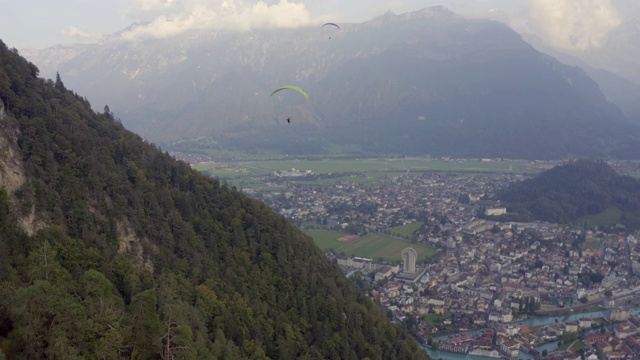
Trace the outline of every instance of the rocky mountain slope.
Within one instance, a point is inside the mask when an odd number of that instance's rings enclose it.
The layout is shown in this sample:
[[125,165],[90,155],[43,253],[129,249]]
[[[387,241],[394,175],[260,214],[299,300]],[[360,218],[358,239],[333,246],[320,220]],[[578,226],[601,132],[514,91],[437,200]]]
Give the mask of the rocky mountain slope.
[[67,89],[62,80],[46,81],[38,78],[38,69],[0,43],[0,98],[6,110],[0,117],[0,339],[0,358],[19,359],[297,359],[424,359],[429,358],[408,333],[387,320],[376,305],[358,289],[323,254],[309,238],[263,204],[214,179],[203,176],[127,130],[110,113],[96,114],[82,97]]

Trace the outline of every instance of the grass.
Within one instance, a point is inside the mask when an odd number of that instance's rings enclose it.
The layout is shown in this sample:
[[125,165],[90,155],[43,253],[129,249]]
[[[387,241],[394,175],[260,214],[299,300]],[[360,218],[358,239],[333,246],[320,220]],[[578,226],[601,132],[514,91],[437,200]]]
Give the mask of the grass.
[[382,176],[395,176],[428,172],[437,172],[448,173],[457,176],[494,176],[500,173],[538,173],[541,169],[534,164],[516,160],[486,162],[478,160],[434,160],[423,158],[363,158],[325,157],[321,155],[308,156],[300,159],[279,155],[234,154],[223,152],[224,156],[222,162],[215,161],[205,162],[192,166],[196,170],[206,172],[235,186],[240,182],[255,184],[257,188],[261,188],[259,180],[275,171],[288,171],[294,168],[301,171],[309,170],[318,175],[335,174],[344,175],[325,179],[311,179],[303,177],[288,180],[307,184],[320,186],[340,182],[349,182],[363,184],[371,184],[376,181]]
[[337,231],[320,230],[318,231],[306,231],[306,234],[312,237],[317,246],[323,249],[333,249],[337,251],[339,247],[343,246],[346,243],[337,241],[338,238],[343,237],[344,233]]
[[206,162],[193,166],[199,170],[205,170],[214,172],[230,170],[231,172],[243,169],[252,174],[262,174],[274,171],[282,171],[294,168],[301,170],[311,170],[317,174],[340,173],[396,172],[401,173],[420,171],[467,172],[475,173],[512,172],[520,173],[531,170],[530,166],[522,162],[515,161],[493,162],[484,162],[477,160],[435,160],[420,158],[364,158],[360,159],[320,158],[316,160],[290,158],[272,159],[246,158],[237,161],[227,160],[224,164],[217,162]]
[[389,232],[395,235],[401,236],[404,237],[411,237],[414,233],[417,230],[421,227],[423,223],[421,222],[415,222],[410,224],[394,227],[389,229]]
[[572,341],[568,343],[562,345],[557,348],[560,350],[573,350],[578,351],[585,348],[585,346],[583,342],[579,340],[575,340],[577,341]]
[[598,214],[586,216],[580,218],[575,222],[579,225],[587,224],[587,228],[592,228],[601,225],[614,225],[621,222],[622,217],[623,213],[619,208],[613,206]]
[[599,251],[600,247],[602,243],[602,239],[595,239],[592,241],[588,241],[584,243],[582,248],[584,249],[589,248]]
[[306,233],[313,238],[314,242],[322,249],[333,249],[338,253],[344,253],[349,256],[351,255],[376,259],[381,257],[387,261],[401,261],[401,253],[404,248],[411,247],[417,251],[418,255],[418,262],[436,255],[436,250],[432,248],[417,244],[413,244],[407,241],[380,234],[370,234],[352,241],[353,242],[341,242],[336,240],[345,234],[338,231],[307,231]]
[[364,159],[338,159],[304,160],[296,159],[253,161],[249,162],[243,161],[236,163],[242,167],[260,169],[266,171],[298,169],[303,170],[311,170],[317,174],[374,172],[380,171],[387,172],[426,171],[442,171],[487,172],[509,172],[510,164],[513,171],[520,172],[524,170],[525,166],[519,163],[505,162],[482,162],[478,160],[460,160],[450,161],[415,158],[404,159],[396,158],[368,158]]
[[425,314],[421,316],[425,323],[430,324],[428,323],[434,324],[438,324],[438,325],[445,319],[450,318],[450,314],[446,313],[444,314]]

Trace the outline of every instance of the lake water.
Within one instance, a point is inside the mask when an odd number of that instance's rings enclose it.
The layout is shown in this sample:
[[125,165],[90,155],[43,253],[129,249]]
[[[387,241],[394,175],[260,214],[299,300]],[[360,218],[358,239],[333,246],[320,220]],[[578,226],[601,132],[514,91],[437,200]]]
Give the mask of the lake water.
[[[609,310],[601,310],[592,312],[580,313],[576,313],[568,315],[555,316],[534,318],[526,320],[510,323],[504,325],[525,325],[529,327],[548,325],[556,322],[571,321],[577,320],[581,318],[604,318]],[[426,347],[424,347],[427,352],[433,359],[454,360],[486,360],[491,359],[495,360],[495,358],[473,355],[452,353],[450,352],[434,350]],[[550,352],[557,349],[557,341],[535,347],[540,353],[545,349]],[[439,336],[432,338],[438,341],[442,340],[448,336],[455,336],[461,334],[479,334],[481,330],[469,331],[457,334],[452,334],[445,336]],[[520,352],[518,359],[534,359],[533,355]],[[640,314],[640,308],[634,308],[628,311],[631,315],[636,315]]]

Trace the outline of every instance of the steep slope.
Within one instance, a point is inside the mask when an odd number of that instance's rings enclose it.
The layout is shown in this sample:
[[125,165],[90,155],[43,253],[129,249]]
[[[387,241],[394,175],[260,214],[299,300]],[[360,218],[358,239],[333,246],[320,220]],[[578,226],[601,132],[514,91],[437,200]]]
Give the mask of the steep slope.
[[569,65],[576,66],[584,70],[599,86],[599,87],[608,100],[617,105],[623,112],[629,121],[637,125],[640,124],[640,85],[607,70],[589,65],[583,60],[576,56],[565,53],[548,45],[540,38],[530,34],[526,34],[525,40],[542,52],[548,54],[562,62]]
[[412,337],[389,322],[367,296],[360,293],[314,245],[311,240],[263,204],[194,171],[123,128],[111,113],[95,114],[87,101],[67,89],[59,79],[55,82],[37,79],[38,69],[0,43],[0,97],[6,108],[0,124],[0,349],[9,358],[74,358],[295,359],[387,359],[428,358]]
[[[595,83],[578,68],[565,66],[554,59],[536,51],[502,24],[487,21],[449,20],[439,27],[438,37],[423,36],[433,24],[426,22],[411,22],[400,16],[384,20],[394,26],[394,31],[407,36],[380,54],[353,62],[326,79],[331,84],[318,93],[330,96],[329,102],[344,105],[328,109],[337,111],[326,113],[326,118],[334,120],[330,126],[345,137],[341,141],[358,143],[370,150],[468,157],[554,158],[568,156],[601,156],[607,154],[628,157],[630,148],[637,149],[638,129],[623,122],[624,118],[618,108],[607,102]],[[343,95],[352,93],[358,101]],[[343,88],[338,92],[331,90],[339,86]]]
[[640,228],[640,181],[631,177],[618,175],[612,168],[602,161],[576,160],[553,168],[542,173],[533,178],[511,185],[497,194],[496,198],[507,204],[509,212],[517,213],[511,216],[527,220],[533,219],[559,223],[573,222],[585,216],[601,214],[613,208],[620,214],[618,222],[632,228]]
[[604,69],[614,73],[636,84],[640,84],[640,21],[637,19],[631,19],[622,23],[606,35],[601,46],[584,49],[562,50],[579,58],[594,67]]
[[[596,84],[578,68],[567,66],[535,50],[506,25],[491,21],[464,19],[439,6],[400,15],[389,13],[362,24],[344,24],[329,40],[320,27],[245,33],[195,32],[167,39],[124,42],[115,38],[86,48],[75,57],[67,58],[65,49],[55,48],[32,56],[33,61],[51,63],[51,57],[60,52],[66,56],[56,66],[64,79],[102,106],[109,104],[132,130],[164,146],[179,145],[191,149],[201,145],[254,150],[267,148],[289,153],[320,152],[337,143],[372,152],[542,159],[581,156],[638,157],[640,130],[627,122],[623,113],[603,96]],[[287,84],[301,85],[312,97],[308,103],[286,94],[270,97],[273,88]],[[288,127],[284,121],[288,116],[294,120]]]

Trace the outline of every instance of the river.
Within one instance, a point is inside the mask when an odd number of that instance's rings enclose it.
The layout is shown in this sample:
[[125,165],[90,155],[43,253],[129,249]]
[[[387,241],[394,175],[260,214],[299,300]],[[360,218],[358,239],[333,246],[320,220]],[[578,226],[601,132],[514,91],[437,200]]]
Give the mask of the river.
[[[605,318],[608,310],[600,310],[596,311],[566,315],[533,318],[506,324],[503,325],[525,325],[529,327],[533,327],[551,324],[556,322],[570,321],[577,320],[581,318]],[[434,350],[427,347],[424,347],[427,352],[433,359],[454,360],[486,360],[491,359],[495,360],[495,358],[473,355],[452,353],[450,352]],[[541,352],[545,349],[550,352],[556,350],[557,346],[557,341],[546,343],[535,348]],[[474,330],[456,334],[452,334],[434,337],[433,340],[440,341],[449,336],[454,336],[464,334],[479,334],[481,330]],[[534,359],[533,355],[521,352],[518,359]],[[628,312],[633,315],[640,315],[640,308],[633,308]]]

